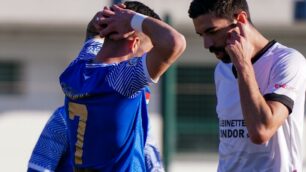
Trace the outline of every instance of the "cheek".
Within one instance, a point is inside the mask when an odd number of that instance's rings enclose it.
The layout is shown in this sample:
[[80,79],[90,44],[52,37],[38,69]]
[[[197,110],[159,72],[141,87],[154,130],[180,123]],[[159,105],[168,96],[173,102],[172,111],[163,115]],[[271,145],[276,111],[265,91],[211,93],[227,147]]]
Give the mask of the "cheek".
[[216,36],[216,44],[219,46],[224,47],[226,44],[227,38],[227,34],[228,33],[224,32],[222,33],[221,33],[217,35]]

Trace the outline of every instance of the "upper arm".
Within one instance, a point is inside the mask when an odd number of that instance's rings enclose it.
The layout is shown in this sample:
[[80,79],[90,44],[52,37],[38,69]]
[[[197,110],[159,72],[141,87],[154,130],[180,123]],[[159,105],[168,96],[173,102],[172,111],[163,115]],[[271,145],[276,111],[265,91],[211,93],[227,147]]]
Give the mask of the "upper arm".
[[157,79],[174,63],[183,52],[186,47],[186,41],[183,35],[167,24],[161,21],[149,17],[144,20],[142,27],[143,27],[143,31],[150,39],[152,43],[153,47],[147,54],[147,59],[146,64],[150,75],[153,80]]
[[263,121],[264,126],[264,140],[269,140],[275,133],[279,127],[283,125],[286,120],[289,116],[294,110],[294,105],[301,89],[305,83],[305,70],[303,66],[305,63],[300,60],[302,59],[298,57],[296,53],[288,53],[286,54],[278,54],[280,58],[274,59],[276,60],[271,70],[269,81],[267,86],[264,92],[264,97],[269,109],[266,110],[268,114]]
[[300,90],[304,87],[305,81],[305,60],[299,57],[299,53],[288,53],[285,57],[279,58],[272,69],[268,87],[265,91],[264,98],[268,101],[276,101],[284,105],[287,109],[289,114],[293,111],[294,103],[299,95]]
[[284,122],[288,117],[289,115],[289,111],[287,107],[283,104],[277,101],[267,101],[268,106],[270,107],[273,119],[273,121],[274,121],[272,126],[273,130],[277,130]]

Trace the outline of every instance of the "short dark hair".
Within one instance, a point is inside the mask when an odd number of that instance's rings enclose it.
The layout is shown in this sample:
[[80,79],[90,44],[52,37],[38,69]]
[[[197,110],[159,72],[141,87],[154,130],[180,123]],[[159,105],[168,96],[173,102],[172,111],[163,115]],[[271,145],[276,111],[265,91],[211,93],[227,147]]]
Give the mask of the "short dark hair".
[[208,14],[212,14],[218,17],[229,19],[231,20],[234,19],[234,15],[241,11],[245,11],[246,12],[248,16],[248,20],[251,22],[250,14],[247,2],[246,0],[193,0],[190,5],[188,12],[190,18],[194,19],[201,15]]
[[140,13],[144,15],[149,16],[156,19],[161,20],[160,16],[154,12],[155,11],[142,3],[137,1],[127,1],[123,3],[125,4],[123,5],[126,5],[126,9],[129,9],[138,13]]

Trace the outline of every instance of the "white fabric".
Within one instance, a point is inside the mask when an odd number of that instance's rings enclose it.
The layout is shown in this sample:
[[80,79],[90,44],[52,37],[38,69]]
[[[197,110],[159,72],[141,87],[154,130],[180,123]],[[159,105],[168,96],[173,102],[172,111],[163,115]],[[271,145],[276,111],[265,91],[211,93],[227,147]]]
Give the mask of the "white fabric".
[[43,167],[39,166],[35,164],[29,163],[28,168],[39,171],[40,172],[54,172],[50,170]]
[[133,29],[139,32],[142,32],[142,24],[145,18],[146,18],[148,17],[144,15],[139,13],[135,13],[137,14],[133,14],[135,15],[133,16],[130,24]]
[[217,110],[219,121],[220,138],[219,151],[219,161],[218,172],[251,172],[255,171],[262,172],[289,172],[302,171],[302,159],[303,139],[302,139],[306,82],[306,62],[304,57],[295,50],[286,47],[278,43],[276,43],[266,51],[253,65],[258,85],[262,95],[271,94],[276,94],[280,96],[286,96],[294,102],[292,112],[284,123],[277,131],[273,137],[266,144],[258,145],[254,144],[250,141],[243,117],[240,102],[239,92],[237,80],[233,74],[232,69],[232,64],[227,64],[220,62],[217,66],[215,72],[215,80],[217,95]]

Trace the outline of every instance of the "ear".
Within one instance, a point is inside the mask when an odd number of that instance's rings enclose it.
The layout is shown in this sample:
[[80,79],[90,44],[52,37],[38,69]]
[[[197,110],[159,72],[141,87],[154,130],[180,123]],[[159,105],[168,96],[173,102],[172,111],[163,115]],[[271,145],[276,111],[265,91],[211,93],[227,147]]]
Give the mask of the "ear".
[[138,50],[140,43],[140,38],[138,36],[134,35],[128,38],[129,45],[129,49],[134,53]]
[[245,24],[248,22],[248,14],[244,11],[240,11],[237,15],[236,13],[236,18],[238,22]]

